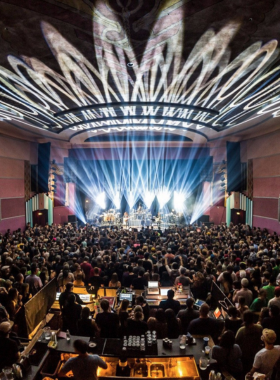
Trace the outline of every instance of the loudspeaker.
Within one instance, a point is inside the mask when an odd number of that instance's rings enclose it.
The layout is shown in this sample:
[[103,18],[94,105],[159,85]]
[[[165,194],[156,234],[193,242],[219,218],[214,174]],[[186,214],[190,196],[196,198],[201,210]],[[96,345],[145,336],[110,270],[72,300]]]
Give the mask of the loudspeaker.
[[68,223],[73,223],[77,222],[77,218],[76,215],[68,215]]
[[50,161],[50,151],[51,143],[43,143],[38,145],[38,193],[46,193],[49,191],[48,186],[49,169]]
[[37,172],[38,166],[36,165],[31,165],[31,190],[32,192],[36,192],[37,194],[38,188],[38,183]]
[[228,142],[226,143],[227,153],[227,192],[231,192],[234,191],[239,192],[243,190],[242,187],[241,171],[240,148],[240,143],[238,142]]
[[197,221],[199,224],[199,222],[204,223],[209,223],[209,215],[203,215],[199,217]]

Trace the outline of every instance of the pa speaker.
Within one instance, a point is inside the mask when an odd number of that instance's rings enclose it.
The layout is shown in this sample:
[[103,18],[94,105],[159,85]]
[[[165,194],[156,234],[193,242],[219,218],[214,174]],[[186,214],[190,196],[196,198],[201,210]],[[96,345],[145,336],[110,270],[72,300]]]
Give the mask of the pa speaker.
[[76,215],[68,215],[68,223],[73,223],[77,222],[77,218]]
[[199,224],[199,222],[202,223],[209,223],[209,215],[203,215],[199,217],[197,221]]
[[37,172],[38,166],[36,165],[31,165],[31,190],[32,192],[36,192],[37,194],[38,190],[38,179]]
[[49,171],[50,159],[50,151],[51,143],[43,143],[38,145],[38,193],[46,193],[49,191],[48,186]]
[[241,169],[240,150],[240,143],[238,142],[227,142],[226,149],[227,147],[227,191],[230,192],[239,192],[243,190],[242,187]]

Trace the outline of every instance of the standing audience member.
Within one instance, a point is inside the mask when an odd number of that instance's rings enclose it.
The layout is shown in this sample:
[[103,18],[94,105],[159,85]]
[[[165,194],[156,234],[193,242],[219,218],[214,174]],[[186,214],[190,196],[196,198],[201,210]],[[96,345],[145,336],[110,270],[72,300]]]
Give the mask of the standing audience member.
[[265,345],[265,347],[256,353],[253,364],[252,368],[247,375],[252,376],[256,372],[263,374],[269,379],[271,378],[272,372],[275,365],[280,358],[280,346],[274,346],[274,342],[276,341],[276,335],[274,331],[268,329],[264,329],[261,338]]
[[39,271],[39,268],[36,263],[32,263],[30,269],[31,267],[31,273],[30,275],[26,277],[25,282],[29,284],[29,289],[32,296],[36,294],[43,286],[41,279],[37,275]]
[[219,344],[214,346],[212,350],[212,358],[217,360],[218,364],[222,370],[228,371],[231,375],[239,377],[242,372],[243,368],[242,361],[241,362],[242,353],[240,347],[235,342],[235,337],[232,331],[228,330],[223,333],[220,339]]
[[254,324],[254,314],[251,310],[246,310],[243,315],[244,322],[244,326],[240,328],[237,332],[236,337],[236,343],[240,346],[242,353],[242,359],[244,370],[247,372],[252,366],[255,355],[259,350],[261,348],[261,344],[262,326],[258,325],[259,324]]

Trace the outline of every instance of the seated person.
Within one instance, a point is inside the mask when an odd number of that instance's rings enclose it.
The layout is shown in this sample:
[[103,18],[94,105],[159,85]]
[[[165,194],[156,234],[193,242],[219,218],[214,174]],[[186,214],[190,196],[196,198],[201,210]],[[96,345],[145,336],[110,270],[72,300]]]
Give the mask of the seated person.
[[224,322],[215,319],[208,316],[209,310],[210,310],[209,306],[205,303],[201,306],[199,313],[199,318],[195,319],[193,319],[190,323],[188,328],[188,332],[193,335],[202,335],[206,336],[209,335],[213,338],[214,342],[217,342],[220,334],[224,326]]
[[77,335],[78,331],[77,330],[77,323],[78,321],[81,317],[82,307],[80,304],[76,303],[76,299],[74,294],[71,294],[68,298],[68,300],[63,310],[63,329],[64,331],[69,330],[71,334],[76,335]]
[[95,321],[91,318],[90,313],[90,309],[87,307],[82,308],[81,317],[82,318],[77,321],[77,332],[79,336],[91,337],[95,337],[99,334],[99,330]]
[[119,316],[116,314],[111,312],[111,309],[110,309],[108,300],[104,299],[102,299],[100,305],[103,312],[97,314],[95,320],[99,329],[100,329],[100,337],[105,338],[116,338],[118,337],[119,323]]
[[171,288],[167,293],[167,300],[162,300],[159,305],[159,308],[162,308],[163,310],[172,309],[174,312],[176,316],[180,310],[181,306],[180,307],[180,302],[176,300],[174,300],[174,296],[175,294],[173,290]]
[[136,305],[140,305],[142,308],[144,316],[144,321],[146,321],[146,323],[149,318],[150,310],[150,309],[149,305],[148,305],[143,296],[138,296],[136,299]]
[[127,335],[142,335],[146,333],[148,329],[147,323],[144,320],[144,314],[140,311],[136,311],[134,314],[134,319],[130,318],[127,321]]
[[181,309],[177,315],[177,318],[179,318],[181,322],[181,324],[182,334],[187,334],[187,330],[190,322],[194,319],[199,318],[199,313],[198,311],[193,309],[193,308],[195,301],[193,298],[188,298],[186,301],[186,309],[182,310]]

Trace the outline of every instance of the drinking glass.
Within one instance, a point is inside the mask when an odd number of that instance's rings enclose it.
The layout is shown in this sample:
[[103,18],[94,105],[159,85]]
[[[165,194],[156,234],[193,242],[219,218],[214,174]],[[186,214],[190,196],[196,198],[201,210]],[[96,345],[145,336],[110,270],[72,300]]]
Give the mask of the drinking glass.
[[206,355],[209,355],[211,350],[211,347],[210,346],[206,346],[204,350]]
[[50,327],[45,327],[44,330],[45,340],[49,341],[51,338],[51,331]]
[[199,368],[202,370],[206,370],[207,368],[208,362],[208,358],[204,357],[200,357],[199,362]]

